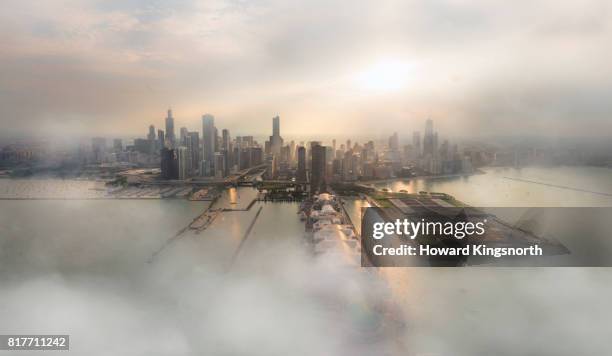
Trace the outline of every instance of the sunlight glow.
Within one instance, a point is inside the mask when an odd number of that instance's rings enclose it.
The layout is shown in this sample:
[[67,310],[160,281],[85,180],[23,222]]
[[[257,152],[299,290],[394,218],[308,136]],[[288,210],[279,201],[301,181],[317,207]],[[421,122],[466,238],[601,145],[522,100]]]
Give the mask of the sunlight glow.
[[406,84],[411,67],[408,63],[396,60],[382,60],[377,62],[365,70],[357,74],[356,80],[360,88],[367,90],[383,92],[388,91],[396,91],[403,88]]

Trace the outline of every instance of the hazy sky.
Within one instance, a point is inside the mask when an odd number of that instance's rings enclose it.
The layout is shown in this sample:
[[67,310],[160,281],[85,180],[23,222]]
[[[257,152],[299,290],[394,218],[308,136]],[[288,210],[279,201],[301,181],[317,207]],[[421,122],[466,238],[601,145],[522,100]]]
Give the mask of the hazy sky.
[[262,134],[271,131],[271,116],[281,115],[283,135],[352,134],[386,134],[394,130],[407,133],[422,128],[424,119],[430,115],[442,133],[447,135],[530,134],[611,136],[612,132],[612,18],[608,1],[359,1],[312,0],[296,2],[276,0],[251,1],[129,0],[80,1],[72,0],[4,1],[0,18],[0,118],[4,134],[54,132],[77,134],[145,134],[150,122],[161,127],[166,108],[173,107],[177,125],[199,130],[201,114],[215,114],[218,128],[229,128],[232,134]]

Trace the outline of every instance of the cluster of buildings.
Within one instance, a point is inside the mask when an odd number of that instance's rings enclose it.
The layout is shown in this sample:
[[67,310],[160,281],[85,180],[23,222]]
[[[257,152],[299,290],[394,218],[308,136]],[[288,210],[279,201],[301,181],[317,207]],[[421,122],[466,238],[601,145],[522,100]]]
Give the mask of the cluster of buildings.
[[[166,131],[158,130],[157,135],[157,145],[161,147],[160,154],[161,178],[183,180],[194,177],[203,177],[224,178],[233,173],[263,164],[264,158],[263,149],[252,136],[238,136],[232,139],[228,129],[221,129],[221,136],[215,124],[215,117],[209,114],[202,115],[202,134],[189,131],[183,127],[177,138],[174,131],[174,120],[170,109],[165,120]],[[151,143],[154,139],[151,132],[155,129],[151,125],[150,132]]]
[[433,128],[433,120],[427,119],[425,127],[425,133],[422,138],[420,132],[414,132],[411,144],[400,145],[400,140],[397,133],[389,137],[386,143],[376,143],[371,140],[362,145],[356,142],[352,143],[350,139],[339,145],[333,139],[331,146],[325,146],[320,142],[314,141],[305,146],[301,144],[297,150],[297,162],[296,179],[301,180],[307,178],[311,185],[311,191],[324,191],[323,187],[326,183],[335,182],[347,182],[361,180],[388,179],[398,177],[410,177],[426,175],[434,175],[471,173],[474,169],[472,152],[461,152],[456,145],[451,146],[447,140],[439,144],[438,135]]
[[272,134],[266,138],[258,137],[261,144],[252,136],[231,137],[228,129],[218,130],[213,115],[202,115],[202,131],[190,131],[186,127],[176,128],[172,111],[168,110],[165,120],[165,127],[156,130],[155,125],[150,125],[146,136],[127,141],[120,138],[109,140],[103,137],[95,137],[87,141],[54,140],[50,138],[38,139],[18,139],[3,143],[0,148],[0,170],[17,176],[53,172],[61,175],[94,176],[104,172],[113,172],[127,168],[161,168],[161,177],[168,180],[207,179],[223,179],[236,172],[255,167],[265,168],[265,179],[308,183],[315,188],[330,182],[345,182],[431,175],[446,175],[470,173],[477,167],[492,165],[517,167],[540,164],[578,164],[610,166],[609,146],[569,141],[556,145],[536,140],[532,142],[519,141],[463,144],[461,148],[439,138],[431,119],[426,120],[423,131],[417,131],[401,140],[397,133],[383,140],[370,140],[361,144],[350,139],[342,142],[334,139],[325,143],[318,141],[285,141],[281,135],[279,116],[272,118]]
[[156,166],[161,168],[161,178],[171,180],[183,180],[195,177],[206,177],[223,178],[236,171],[263,164],[264,155],[261,146],[254,140],[253,136],[239,136],[231,139],[229,130],[223,129],[220,133],[215,124],[215,117],[209,114],[202,115],[202,132],[190,131],[185,127],[175,130],[175,121],[172,110],[168,110],[165,120],[165,130],[161,129],[156,130],[154,125],[150,125],[146,138],[136,138],[132,146],[122,147],[122,139],[114,139],[112,150],[107,147],[106,138],[93,138],[91,153],[94,163],[105,163],[122,162],[144,166]]
[[[328,183],[429,175],[468,173],[473,170],[472,155],[460,152],[456,144],[451,146],[447,140],[440,143],[431,118],[426,121],[424,134],[414,132],[411,143],[402,145],[396,132],[385,142],[375,142],[371,140],[363,144],[349,140],[339,144],[334,138],[328,146],[319,141],[285,142],[281,136],[279,116],[272,118],[272,135],[261,145],[251,136],[239,136],[232,138],[228,129],[218,130],[214,116],[208,114],[202,115],[202,132],[193,132],[182,126],[177,132],[172,111],[168,110],[165,120],[165,130],[157,129],[151,124],[146,138],[136,138],[132,147],[124,150],[120,139],[113,140],[113,151],[116,159],[158,165],[161,169],[161,178],[169,180],[184,180],[196,177],[200,179],[210,178],[221,179],[239,171],[258,166],[265,168],[265,178],[269,180],[290,181],[310,184],[311,192],[324,191],[323,187]],[[93,138],[92,143],[93,160],[101,161],[107,151],[105,139]],[[134,159],[129,155],[138,155]]]

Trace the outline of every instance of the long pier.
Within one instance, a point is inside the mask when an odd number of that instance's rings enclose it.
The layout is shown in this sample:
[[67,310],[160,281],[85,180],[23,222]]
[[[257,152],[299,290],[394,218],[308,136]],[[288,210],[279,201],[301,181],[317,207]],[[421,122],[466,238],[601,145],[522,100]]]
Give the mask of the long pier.
[[189,228],[189,226],[187,226],[180,230],[174,235],[167,240],[166,241],[159,249],[154,252],[147,262],[150,263],[154,262],[154,261],[159,254],[168,246],[173,242],[181,237]]
[[240,252],[243,246],[250,234],[261,212],[263,208],[264,207],[260,207],[250,224],[243,237],[233,256],[232,257],[230,264],[230,269],[234,263]]
[[[174,235],[167,240],[159,249],[154,252],[148,261],[149,263],[153,262],[158,255],[168,246],[172,243],[180,238],[186,231],[191,230],[196,230],[196,233],[200,234],[199,233],[209,227],[214,220],[222,211],[219,209],[212,210],[213,205],[215,204],[219,197],[218,194],[211,202],[211,203],[201,214],[197,216],[186,226],[180,230]],[[208,218],[202,226],[193,226],[197,221],[204,218],[204,216]]]

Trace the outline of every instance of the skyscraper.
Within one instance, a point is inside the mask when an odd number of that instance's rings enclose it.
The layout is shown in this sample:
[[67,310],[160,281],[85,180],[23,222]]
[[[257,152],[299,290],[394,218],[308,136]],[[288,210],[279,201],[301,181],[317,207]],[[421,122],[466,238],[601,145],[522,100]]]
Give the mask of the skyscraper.
[[172,111],[170,108],[167,112],[167,116],[165,120],[165,125],[166,129],[165,133],[165,137],[169,144],[169,146],[173,148],[175,145],[175,143],[174,122],[174,118],[172,116]]
[[223,129],[222,132],[222,145],[221,149],[227,151],[225,152],[229,152],[230,150],[230,145],[231,141],[230,134],[228,129]]
[[158,142],[157,143],[158,149],[161,150],[164,146],[165,148],[165,135],[164,131],[160,129],[160,130],[157,131]]
[[225,177],[226,170],[225,167],[226,160],[224,152],[216,152],[214,155],[214,176],[217,178],[221,178]]
[[179,133],[180,131],[180,141],[179,139],[180,145],[185,145],[185,140],[188,134],[188,129],[185,127],[181,127]]
[[273,136],[280,136],[280,120],[279,116],[277,116],[273,118]]
[[179,179],[179,161],[178,156],[176,150],[171,148],[163,147],[161,151],[161,174],[162,178],[170,180],[175,179]]
[[427,119],[425,128],[425,132],[423,140],[423,156],[433,156],[435,149],[435,145],[437,137],[434,137],[433,125],[433,121],[431,119]]
[[149,155],[155,155],[156,151],[157,151],[156,136],[155,129],[154,125],[150,125],[149,128],[149,132],[147,138],[149,142]]
[[316,145],[312,147],[312,157],[311,180],[311,193],[320,192],[325,191],[325,184],[326,162],[326,148],[320,145]]
[[201,160],[200,158],[201,154],[200,145],[200,140],[198,132],[189,132],[188,134],[190,146],[189,148],[191,152],[191,158],[192,162],[191,165],[193,174],[199,174],[199,165]]
[[399,141],[397,132],[396,132],[391,136],[390,136],[388,144],[389,148],[391,151],[395,151],[399,150]]
[[181,146],[175,149],[177,155],[178,161],[178,179],[183,180],[189,177],[190,173],[190,159],[187,147]]
[[271,153],[275,155],[276,157],[280,157],[280,152],[283,145],[283,140],[281,136],[280,135],[280,120],[279,116],[277,116],[273,118],[273,133],[271,137],[270,135],[270,149]]
[[297,176],[296,178],[298,181],[305,182],[307,181],[306,170],[306,151],[305,147],[301,146],[300,145],[297,149],[297,155],[298,163],[296,175]]
[[216,140],[216,129],[214,125],[214,116],[208,114],[202,115],[202,132],[203,136],[202,145],[202,160],[203,164],[202,171],[204,175],[209,176],[214,175],[214,159]]

